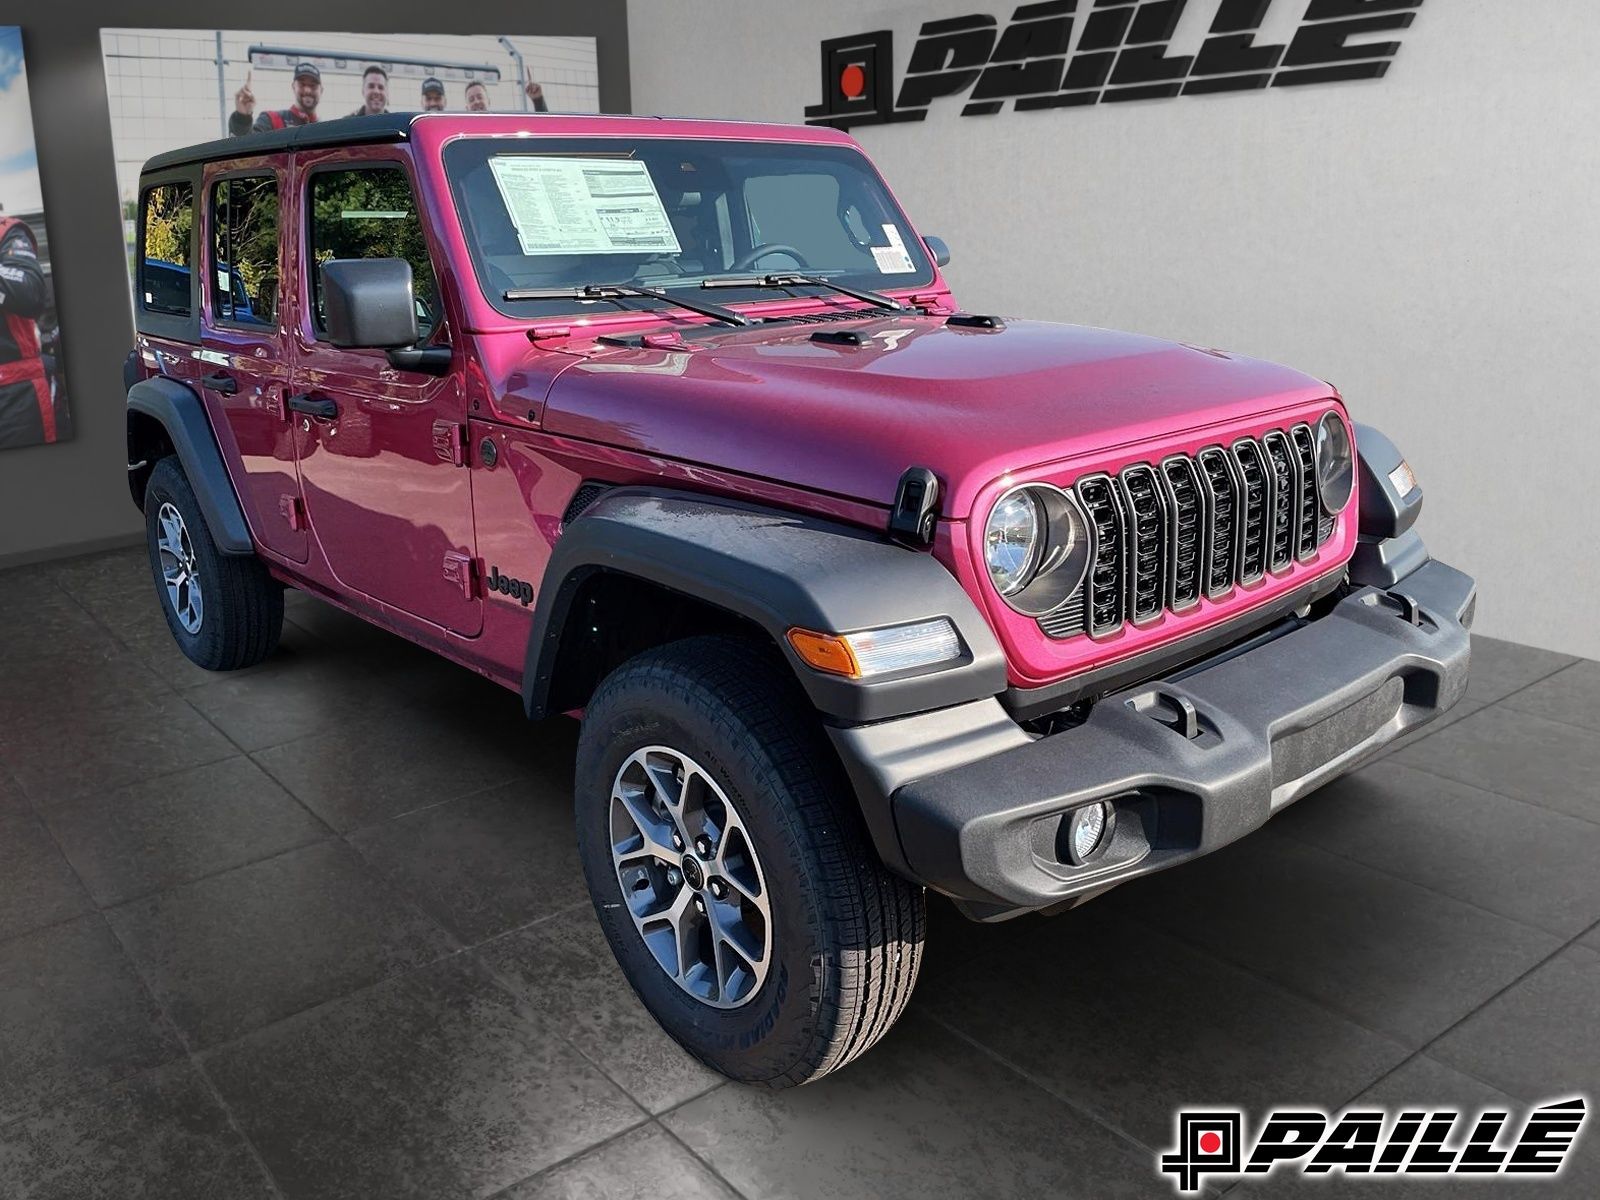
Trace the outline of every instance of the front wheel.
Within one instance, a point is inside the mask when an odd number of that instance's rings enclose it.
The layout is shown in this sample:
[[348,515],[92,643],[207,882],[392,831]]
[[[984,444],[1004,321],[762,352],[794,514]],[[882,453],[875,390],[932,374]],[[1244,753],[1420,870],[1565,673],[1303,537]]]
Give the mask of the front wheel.
[[926,925],[923,891],[885,870],[872,848],[848,783],[791,677],[762,647],[725,638],[701,636],[646,652],[622,665],[602,683],[587,708],[578,750],[576,803],[580,854],[600,922],[628,981],[663,1028],[693,1055],[729,1078],[781,1088],[810,1081],[849,1062],[876,1042],[905,1010],[919,969]]

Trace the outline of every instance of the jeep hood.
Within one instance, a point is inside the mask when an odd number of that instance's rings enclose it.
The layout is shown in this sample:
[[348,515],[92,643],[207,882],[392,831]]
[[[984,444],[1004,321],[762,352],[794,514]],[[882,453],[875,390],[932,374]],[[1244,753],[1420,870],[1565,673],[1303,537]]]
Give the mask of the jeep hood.
[[858,321],[780,325],[691,336],[680,348],[633,348],[591,343],[582,358],[555,377],[541,422],[548,431],[887,506],[906,467],[928,466],[946,482],[945,515],[965,518],[978,489],[1007,473],[1159,436],[1247,418],[1334,393],[1329,386],[1281,366],[1127,333],[1032,321],[1007,321],[1000,330],[950,326],[942,316],[888,316]]

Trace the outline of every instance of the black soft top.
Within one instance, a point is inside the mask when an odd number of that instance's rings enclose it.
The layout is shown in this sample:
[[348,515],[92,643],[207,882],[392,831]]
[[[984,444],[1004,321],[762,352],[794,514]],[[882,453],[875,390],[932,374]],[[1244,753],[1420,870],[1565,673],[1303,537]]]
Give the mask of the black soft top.
[[276,130],[225,138],[165,152],[148,160],[141,171],[146,174],[180,166],[232,158],[272,154],[291,150],[355,144],[393,143],[407,140],[414,113],[388,113],[375,116],[344,117]]

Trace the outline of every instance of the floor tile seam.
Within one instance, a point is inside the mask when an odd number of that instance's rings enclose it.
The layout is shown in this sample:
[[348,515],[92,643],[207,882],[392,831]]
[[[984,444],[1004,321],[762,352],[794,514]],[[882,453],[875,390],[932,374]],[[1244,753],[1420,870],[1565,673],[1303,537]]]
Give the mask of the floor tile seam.
[[1263,828],[1273,836],[1290,840],[1301,847],[1321,852],[1353,865],[1373,872],[1394,881],[1416,887],[1450,903],[1459,904],[1487,916],[1514,924],[1526,930],[1559,939],[1568,937],[1569,933],[1536,924],[1526,918],[1513,916],[1489,908],[1480,903],[1453,894],[1389,868],[1370,863],[1343,850],[1323,845],[1287,830],[1278,830],[1269,825]]
[[[96,795],[159,782],[187,772],[229,761],[241,756],[240,752],[233,751],[214,758],[208,758],[176,768],[142,776],[111,785],[75,790],[53,801],[41,801],[33,798],[24,784],[18,779],[18,785],[27,795],[37,811],[42,812],[72,804],[76,804]],[[0,754],[0,764],[5,764],[4,756]]]
[[[668,1138],[683,1149],[713,1177],[720,1182],[735,1196],[743,1200],[755,1200],[736,1186],[706,1158],[700,1154],[657,1116],[655,1122]],[[707,1095],[718,1088],[714,1087],[701,1095]]]
[[[110,626],[97,614],[87,607],[77,595],[66,590],[64,585],[56,584],[76,609],[80,612],[102,633],[109,638],[122,652],[131,652],[135,649],[124,636]],[[171,694],[177,696],[177,689],[153,670],[140,664],[157,684]],[[157,599],[159,604],[160,598],[158,594]]]
[[[1480,702],[1486,707],[1493,707],[1557,676],[1593,660],[1586,659],[1581,656],[1574,656],[1572,660],[1538,676],[1504,694],[1492,700]],[[1520,643],[1512,643],[1516,645],[1525,645]],[[1525,647],[1534,649],[1538,647]]]
[[196,1072],[224,1115],[230,1127],[247,1149],[277,1200],[285,1200],[285,1195],[279,1183],[268,1167],[260,1150],[245,1131],[234,1112],[205,1068],[197,1050],[175,1019],[114,924],[101,913],[101,919],[118,946],[120,952],[138,980],[141,988],[173,1036],[185,1059]]
[[1251,965],[1190,938],[1181,932],[1165,926],[1138,913],[1125,912],[1126,918],[1175,940],[1192,952],[1245,974],[1257,982],[1288,995],[1327,1016],[1333,1017],[1404,1052],[1413,1049],[1403,1035],[1374,1027],[1369,1020],[1358,1014],[1346,1010],[1329,998],[1317,995],[1291,982],[1276,978]]
[[467,951],[495,985],[510,999],[516,1011],[532,1019],[534,1029],[549,1032],[557,1037],[643,1114],[647,1118],[653,1120],[655,1115],[603,1065],[529,1001],[505,974],[477,953],[476,948]]
[[654,1118],[649,1116],[598,1141],[573,1152],[526,1175],[485,1196],[480,1200],[502,1200],[517,1188],[571,1163],[586,1155],[605,1148],[649,1126],[658,1124]]
[[485,949],[497,942],[508,939],[582,909],[592,909],[592,901],[588,897],[563,905],[519,925],[497,932],[475,942],[465,944],[465,948],[476,951]]
[[462,947],[445,954],[366,981],[347,991],[318,1000],[304,1007],[274,1018],[270,1021],[241,1032],[231,1038],[194,1049],[195,1053],[202,1061],[264,1037],[288,1022],[303,1020],[323,1009],[346,1002],[382,986],[402,981],[454,959],[470,954],[469,948]]
[[329,832],[312,839],[279,849],[255,858],[204,872],[165,887],[150,890],[107,904],[95,903],[98,911],[109,914],[117,912],[132,905],[169,895],[188,887],[219,878],[233,872],[267,863],[294,853],[337,840],[337,834]]
[[1427,1042],[1411,1051],[1400,1061],[1351,1096],[1337,1112],[1345,1111],[1362,1095],[1370,1091],[1418,1059],[1425,1058],[1448,1070],[1458,1073],[1495,1091],[1510,1095],[1503,1086],[1487,1079],[1471,1069],[1448,1063],[1431,1053],[1434,1047],[1446,1037],[1504,995],[1578,943],[1600,925],[1599,920],[1567,941],[1482,1002],[1472,1010],[1435,1035]]
[[[369,830],[380,829],[392,823],[460,801],[470,800],[493,790],[534,778],[535,773],[529,770],[444,799],[434,801],[343,830],[334,829],[337,836],[344,837]],[[288,783],[274,775],[265,764],[257,763],[279,786],[294,795],[293,790]]]
[[1595,819],[1513,795],[1480,782],[1460,779],[1425,765],[1394,759],[1393,763],[1450,783],[1471,788],[1510,801],[1546,812],[1556,813],[1590,825],[1600,825],[1600,820]]
[[1124,1149],[1136,1151],[1146,1159],[1159,1153],[1133,1133],[1124,1129],[1109,1117],[1101,1114],[1081,1098],[1066,1094],[950,1020],[924,1009],[917,1010],[923,1017],[986,1056],[1006,1070],[1060,1103],[1071,1111],[1112,1135]]

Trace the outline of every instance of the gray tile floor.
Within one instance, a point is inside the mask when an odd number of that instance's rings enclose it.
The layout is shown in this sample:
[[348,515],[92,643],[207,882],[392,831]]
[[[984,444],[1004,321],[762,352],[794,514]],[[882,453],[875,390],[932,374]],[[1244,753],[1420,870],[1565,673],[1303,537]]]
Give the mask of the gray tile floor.
[[[867,1058],[819,1085],[777,1094],[721,1083],[668,1043],[622,983],[588,909],[570,836],[571,723],[526,726],[514,696],[307,598],[293,596],[282,650],[267,664],[234,676],[208,676],[179,656],[162,623],[138,550],[0,574],[0,1195],[8,1197],[252,1197],[861,1196],[1169,1196],[1155,1163],[1180,1104],[1531,1103],[1600,1089],[1600,665],[1480,638],[1471,693],[1450,723],[1286,812],[1264,831],[1200,863],[1127,887],[1070,915],[977,928],[936,901],[925,974],[905,1021]],[[1600,1195],[1600,1132],[1590,1130],[1564,1178],[1510,1194]],[[1410,1195],[1395,1181],[1343,1191]],[[1304,1186],[1277,1177],[1260,1191],[1289,1194]]]

